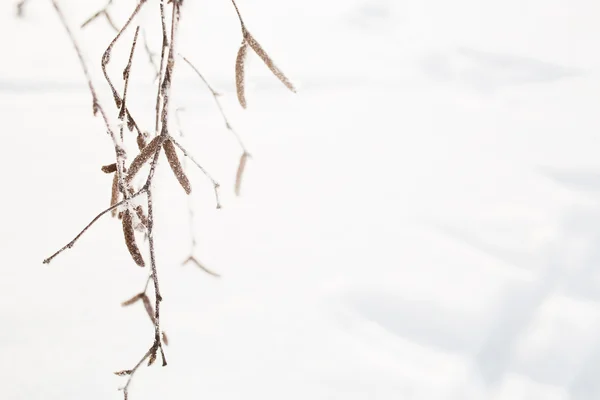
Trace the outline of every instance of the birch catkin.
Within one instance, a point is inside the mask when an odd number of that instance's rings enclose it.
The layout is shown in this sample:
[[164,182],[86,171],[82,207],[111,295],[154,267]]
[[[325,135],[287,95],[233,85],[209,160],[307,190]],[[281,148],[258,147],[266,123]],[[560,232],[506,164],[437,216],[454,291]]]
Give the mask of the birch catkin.
[[133,225],[133,219],[131,214],[129,210],[125,210],[123,213],[122,223],[125,241],[128,249],[133,259],[138,266],[144,267],[145,263],[138,247],[135,240],[135,235]]
[[262,60],[271,71],[290,91],[295,92],[296,91],[293,85],[280,69],[275,65],[273,61],[262,47],[247,30],[244,30],[244,35],[245,43],[247,43]]
[[178,158],[176,152],[175,146],[171,140],[167,140],[163,143],[163,147],[170,166],[177,179],[182,187],[188,195],[191,193],[191,186],[189,180],[186,175]]
[[149,144],[144,147],[136,157],[131,164],[125,179],[126,183],[130,183],[141,168],[156,151],[160,143],[164,139],[160,136],[156,136]]
[[235,67],[235,71],[236,89],[238,100],[240,104],[243,108],[246,108],[245,89],[245,60],[247,55],[247,51],[248,43],[244,40],[241,45],[238,51],[236,59]]

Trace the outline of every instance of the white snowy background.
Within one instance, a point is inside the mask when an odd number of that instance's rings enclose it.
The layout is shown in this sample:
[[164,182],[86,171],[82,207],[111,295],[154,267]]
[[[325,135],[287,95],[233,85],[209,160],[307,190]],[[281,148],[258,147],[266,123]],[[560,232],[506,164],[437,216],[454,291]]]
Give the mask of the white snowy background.
[[[362,0],[238,0],[248,28],[300,90],[295,96],[285,89],[254,54],[247,65],[248,110],[242,111],[235,98],[233,66],[241,35],[234,10],[227,0],[186,0],[178,50],[193,61],[220,92],[227,112],[252,153],[240,199],[232,194],[239,150],[205,88],[183,62],[176,67],[175,102],[186,110],[181,116],[185,144],[222,185],[223,210],[214,209],[211,186],[199,171],[190,170],[198,258],[223,276],[217,280],[182,262],[189,254],[187,199],[167,167],[156,179],[157,251],[163,294],[163,326],[169,335],[168,367],[143,368],[131,386],[131,399],[534,400],[591,400],[600,398],[600,4],[595,0]],[[132,263],[117,220],[105,217],[71,249],[46,266],[41,261],[71,239],[109,201],[111,180],[99,167],[113,160],[112,144],[99,119],[91,116],[91,99],[75,54],[48,0],[31,0],[23,20],[15,19],[13,0],[0,3],[0,134],[2,138],[0,224],[0,398],[10,400],[121,399],[117,388],[125,381],[111,372],[132,367],[152,342],[152,328],[140,304],[121,309],[120,303],[142,289],[147,272]],[[114,34],[103,20],[79,31],[76,27],[105,2],[62,0],[62,4],[92,67],[106,107],[116,116],[99,71],[100,55]],[[145,54],[136,52],[131,93],[141,125],[151,127],[155,88]],[[133,33],[130,29],[111,64],[111,73],[118,78]],[[118,0],[114,18],[121,24],[136,1]],[[139,19],[152,28],[159,24],[155,0]],[[159,49],[158,32],[149,32],[151,47]]]

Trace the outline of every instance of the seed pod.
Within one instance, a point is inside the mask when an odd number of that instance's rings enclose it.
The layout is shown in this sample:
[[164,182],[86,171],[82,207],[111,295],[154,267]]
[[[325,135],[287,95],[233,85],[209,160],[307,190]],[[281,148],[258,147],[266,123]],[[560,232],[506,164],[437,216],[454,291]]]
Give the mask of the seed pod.
[[241,45],[238,51],[236,59],[235,70],[236,89],[237,93],[238,100],[242,108],[246,109],[245,89],[245,85],[244,81],[245,77],[245,62],[247,53],[247,49],[248,45],[245,39]]
[[128,249],[133,259],[138,266],[144,267],[145,265],[143,258],[137,245],[135,239],[135,235],[133,225],[133,221],[132,216],[129,210],[125,210],[123,213],[122,223],[125,241]]
[[177,156],[175,146],[171,140],[167,140],[163,143],[163,147],[170,166],[180,184],[188,195],[191,193],[191,188],[189,180],[186,175]]

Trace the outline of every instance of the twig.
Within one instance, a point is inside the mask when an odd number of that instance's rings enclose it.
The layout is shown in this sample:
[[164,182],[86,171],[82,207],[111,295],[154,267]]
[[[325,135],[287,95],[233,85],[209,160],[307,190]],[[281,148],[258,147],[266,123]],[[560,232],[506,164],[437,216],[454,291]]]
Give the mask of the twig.
[[[53,259],[64,251],[73,247],[73,246],[86,231],[98,220],[104,215],[112,210],[117,208],[127,202],[129,200],[122,200],[116,204],[104,210],[100,213],[78,233],[76,237],[48,258],[44,259],[43,264],[49,264]],[[148,191],[144,187],[133,195],[128,199],[130,200]]]
[[216,208],[220,210],[221,206],[219,192],[220,185],[206,170],[202,165],[197,162],[181,144],[171,137],[171,141],[182,151],[184,155],[190,159],[203,173],[212,183],[215,195],[216,203]]
[[215,277],[219,278],[221,277],[219,273],[214,272],[207,268],[202,264],[193,256],[189,256],[181,265],[185,265],[189,263],[192,263],[201,269],[208,274]]
[[18,2],[16,6],[16,11],[17,17],[22,18],[24,15],[24,8],[28,0],[22,0]]
[[222,117],[225,123],[226,128],[234,135],[243,152],[249,154],[249,153],[237,132],[234,130],[225,113],[219,98],[221,94],[215,91],[212,87],[196,67],[183,55],[179,54],[179,55],[194,71],[199,77],[209,90],[211,93]]
[[145,30],[142,30],[142,36],[144,48],[150,63],[153,67],[155,71],[155,78],[160,76],[160,71],[158,66],[156,65],[155,60],[155,53],[153,53],[149,46]]
[[122,390],[124,394],[124,400],[128,400],[128,390],[134,375],[142,364],[144,363],[146,359],[151,356],[154,346],[148,350],[145,354],[132,369],[128,370],[121,371],[114,373],[117,375],[127,375],[128,377],[126,384],[119,390]]
[[[103,54],[101,64],[102,70],[106,80],[112,92],[117,108],[122,108],[122,99],[111,80],[106,69],[110,59],[113,47],[120,38],[147,1],[148,0],[139,0],[138,4],[122,28],[118,32]],[[127,115],[128,121],[136,130],[139,135],[143,136],[143,134],[127,108],[125,106],[125,111]]]
[[[132,63],[134,53],[137,42],[140,26],[138,25],[136,29],[132,45],[128,62],[123,72],[124,86],[123,96],[122,100],[121,107],[118,118],[122,121],[125,117],[127,108],[126,105],[126,101],[129,83],[130,74]],[[120,132],[121,140],[123,140],[124,123],[122,123],[120,128]],[[132,128],[132,120],[128,118],[127,125]]]
[[164,67],[166,49],[167,49],[169,45],[166,28],[166,23],[164,9],[164,0],[160,0],[160,11],[162,34],[162,39],[161,54],[159,70],[158,78],[157,93],[156,104],[155,109],[156,113],[155,122],[155,135],[159,134],[160,113],[161,109],[162,79],[162,75]]
[[[194,210],[193,206],[192,195],[188,196],[187,206],[188,206],[190,238],[190,254],[186,260],[182,262],[182,265],[185,265],[191,262],[210,275],[216,277],[220,277],[220,275],[206,268],[203,264],[198,261],[194,254],[197,244],[196,235],[194,227]],[[181,138],[185,137],[181,124],[179,113],[185,110],[181,108],[177,108],[175,113],[178,130]],[[187,170],[187,157],[184,157],[182,162],[184,170]]]
[[100,10],[95,13],[90,17],[83,23],[82,24],[80,28],[82,29],[101,16],[104,16],[107,21],[112,28],[116,31],[120,31],[119,30],[114,23],[108,11],[109,6],[113,3],[113,0],[108,0],[107,4]]

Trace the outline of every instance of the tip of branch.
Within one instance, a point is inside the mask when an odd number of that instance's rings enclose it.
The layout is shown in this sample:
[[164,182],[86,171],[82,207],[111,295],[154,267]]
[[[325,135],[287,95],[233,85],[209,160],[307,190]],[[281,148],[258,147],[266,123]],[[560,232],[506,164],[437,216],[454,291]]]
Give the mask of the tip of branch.
[[188,263],[192,263],[201,269],[208,274],[216,278],[220,278],[222,276],[221,275],[207,268],[203,265],[192,255],[187,258],[182,264],[184,266],[188,264]]

